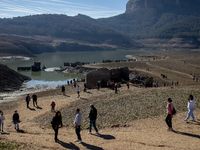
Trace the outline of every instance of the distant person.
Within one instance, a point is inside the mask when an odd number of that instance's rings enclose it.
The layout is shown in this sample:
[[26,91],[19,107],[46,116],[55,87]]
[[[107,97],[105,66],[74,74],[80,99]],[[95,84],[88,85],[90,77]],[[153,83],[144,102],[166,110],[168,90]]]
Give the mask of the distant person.
[[61,90],[63,95],[65,95],[65,87],[66,86],[62,85],[62,90]]
[[156,87],[158,87],[158,82],[156,82]]
[[178,87],[179,82],[178,80],[177,85]]
[[15,113],[13,115],[13,122],[15,126],[15,129],[19,130],[19,121],[20,123],[19,117],[19,113],[18,115],[17,110],[15,110]]
[[[34,107],[37,106],[37,95],[34,93],[32,96],[33,101],[33,105]],[[36,105],[35,106],[35,104],[36,104]]]
[[59,111],[57,111],[52,121],[52,127],[55,132],[55,138],[54,138],[56,143],[57,141],[58,143],[58,137],[57,139],[58,135],[58,131],[60,124],[62,128],[63,124],[62,123],[62,119],[61,112]]
[[114,82],[111,82],[111,87],[113,91],[114,89]]
[[129,87],[130,85],[128,81],[127,86],[127,90],[129,90]]
[[56,105],[54,101],[53,100],[50,106],[51,106],[51,111],[53,111],[54,113],[55,109],[55,105]]
[[70,84],[72,84],[72,80],[70,80]]
[[74,123],[75,126],[74,126],[77,137],[77,141],[76,139],[75,142],[79,142],[81,145],[82,141],[80,133],[81,129],[82,114],[80,111],[80,109],[77,109],[76,111],[76,115]]
[[67,81],[67,82],[69,86],[69,81]]
[[173,117],[172,112],[173,108],[172,99],[170,98],[168,98],[167,111],[167,115],[165,119],[167,126],[168,124],[168,130],[167,128],[168,131],[172,130],[172,119]]
[[172,80],[172,87],[174,83]]
[[185,120],[183,121],[187,121],[190,117],[191,116],[192,116],[192,120],[190,121],[195,121],[194,114],[193,114],[195,103],[195,101],[192,95],[189,95],[188,102],[188,107],[187,105],[188,110],[188,114]]
[[100,87],[100,81],[98,81],[97,84],[97,88],[99,91]]
[[89,130],[88,134],[91,134],[92,124],[94,128],[95,129],[97,134],[98,134],[98,131],[96,125],[97,114],[97,110],[92,103],[90,106],[91,109],[89,115],[89,120],[90,118],[89,123]]
[[28,93],[26,97],[27,108],[29,108],[30,97]]
[[117,84],[115,84],[115,91],[116,95],[118,90],[117,89]]
[[164,86],[165,88],[166,84],[164,81]]
[[76,87],[76,81],[74,81],[74,87]]
[[5,132],[3,130],[5,117],[3,114],[3,113],[2,111],[0,118],[0,131]]
[[80,90],[81,90],[79,86],[79,85],[76,87],[76,91],[78,95],[78,99],[80,96]]
[[87,92],[86,85],[87,87],[86,83],[84,83],[84,87],[83,91],[86,92]]

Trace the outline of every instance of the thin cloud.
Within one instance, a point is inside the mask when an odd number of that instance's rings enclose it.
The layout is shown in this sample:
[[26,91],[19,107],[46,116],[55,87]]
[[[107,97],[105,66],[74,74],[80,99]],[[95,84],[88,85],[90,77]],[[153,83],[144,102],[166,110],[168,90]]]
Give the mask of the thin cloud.
[[73,16],[79,14],[79,13],[87,15],[94,18],[98,18],[107,17],[119,14],[121,13],[121,11],[115,10],[110,10],[110,9],[106,7],[89,5],[85,4],[75,3],[67,1],[59,0],[51,0],[47,1],[43,0],[39,1],[40,0],[11,0],[1,0],[0,4],[0,8],[1,12],[0,17],[8,17],[12,16],[12,17],[28,15],[41,14],[47,13],[50,14],[65,14],[71,16]]

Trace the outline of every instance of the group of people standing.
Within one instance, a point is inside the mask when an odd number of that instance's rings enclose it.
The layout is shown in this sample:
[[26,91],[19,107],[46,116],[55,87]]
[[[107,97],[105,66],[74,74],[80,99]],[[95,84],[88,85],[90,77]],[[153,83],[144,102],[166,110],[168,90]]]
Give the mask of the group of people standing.
[[[38,106],[37,103],[37,95],[34,93],[32,96],[33,101],[33,105],[34,107]],[[28,93],[26,97],[27,108],[31,108],[29,106],[29,101],[30,103],[31,99]]]
[[[168,129],[166,130],[173,130],[172,127],[172,119],[174,114],[175,116],[176,112],[174,106],[172,102],[172,99],[170,98],[168,98],[167,111],[167,115],[165,119],[167,126],[168,124]],[[192,117],[191,121],[195,121],[194,114],[193,114],[195,103],[195,101],[193,95],[189,95],[188,100],[188,107],[187,105],[188,110],[188,114],[186,118],[186,119],[183,120],[185,121],[189,121],[187,120],[191,117],[190,116]]]
[[[82,117],[82,113],[81,113],[79,108],[77,108],[76,111],[76,116],[74,121],[74,125],[76,136],[77,134],[77,140],[76,138],[75,142],[79,142],[81,145],[82,141],[81,134],[80,135],[81,129]],[[55,142],[56,142],[60,141],[58,139],[58,129],[63,127],[62,118],[61,112],[59,111],[58,110],[53,118],[51,124],[52,122],[52,127],[55,133],[55,138],[54,136]],[[94,128],[96,130],[96,134],[99,134],[96,125],[97,114],[97,110],[94,106],[93,104],[90,104],[91,109],[89,115],[89,130],[88,134],[91,134],[92,124]]]

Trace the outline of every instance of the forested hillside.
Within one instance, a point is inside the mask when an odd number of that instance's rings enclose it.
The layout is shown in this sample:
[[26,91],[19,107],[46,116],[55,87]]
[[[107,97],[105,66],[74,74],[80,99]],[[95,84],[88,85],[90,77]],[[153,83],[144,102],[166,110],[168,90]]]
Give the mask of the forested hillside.
[[74,17],[70,17],[65,15],[53,15],[49,14],[47,15],[43,14],[45,15],[38,15],[21,17],[17,17],[10,19],[0,19],[0,33],[9,34],[14,34],[18,35],[31,36],[36,35],[53,37],[58,38],[64,38],[78,40],[86,42],[101,44],[103,43],[123,46],[128,47],[132,46],[131,42],[127,39],[125,38],[119,33],[107,27],[106,27],[94,19],[91,18],[87,16],[82,15],[78,15]]
[[198,0],[189,1],[185,0],[181,0],[177,1],[173,0],[156,0],[152,1],[148,0],[130,0],[127,4],[127,9],[125,13],[114,17],[106,18],[102,19],[98,19],[98,21],[110,28],[121,33],[125,36],[132,39],[161,38],[200,38],[200,1]]

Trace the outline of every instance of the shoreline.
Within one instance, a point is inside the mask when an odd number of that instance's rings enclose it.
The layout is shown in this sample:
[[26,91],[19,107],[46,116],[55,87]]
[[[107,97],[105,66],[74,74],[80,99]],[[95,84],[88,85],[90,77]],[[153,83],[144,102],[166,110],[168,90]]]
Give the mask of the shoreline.
[[18,56],[2,56],[4,57],[0,57],[0,62],[5,61],[10,61],[23,60],[31,60],[32,58],[32,57]]

